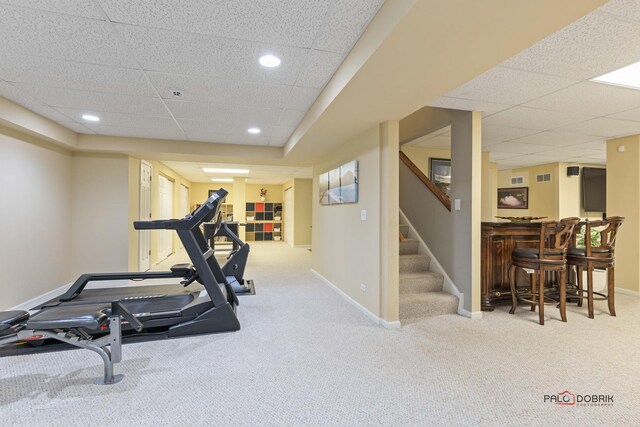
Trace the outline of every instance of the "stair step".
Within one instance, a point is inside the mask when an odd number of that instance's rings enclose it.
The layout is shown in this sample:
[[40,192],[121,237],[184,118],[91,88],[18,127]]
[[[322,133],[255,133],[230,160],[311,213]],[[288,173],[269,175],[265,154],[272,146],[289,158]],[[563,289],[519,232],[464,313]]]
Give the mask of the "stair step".
[[408,237],[409,230],[409,226],[407,225],[400,224],[399,229],[400,229],[400,233],[406,238]]
[[429,270],[430,262],[430,257],[426,255],[422,254],[407,254],[399,256],[399,261],[400,273],[408,273],[425,272]]
[[413,319],[429,317],[447,314],[456,314],[458,306],[458,298],[445,292],[431,292],[427,293],[418,293],[400,294],[400,316],[401,320]]
[[402,241],[400,241],[399,249],[401,250],[399,252],[401,255],[406,254],[416,254],[418,251],[418,244],[419,244],[418,240],[410,238],[406,238]]
[[399,278],[400,286],[400,293],[413,293],[436,292],[442,292],[444,277],[439,273],[429,271],[425,272],[400,274]]

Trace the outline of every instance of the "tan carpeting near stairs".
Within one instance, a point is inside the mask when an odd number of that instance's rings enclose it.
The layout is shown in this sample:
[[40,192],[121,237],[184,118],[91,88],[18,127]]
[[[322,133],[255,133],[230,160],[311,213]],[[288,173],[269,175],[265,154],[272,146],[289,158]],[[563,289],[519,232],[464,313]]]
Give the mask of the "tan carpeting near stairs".
[[443,291],[443,276],[438,273],[429,271],[431,259],[428,255],[419,253],[419,241],[411,236],[415,236],[415,231],[411,230],[408,225],[400,224],[400,232],[403,237],[400,241],[400,317],[403,324],[410,323],[418,319],[445,314],[457,314],[458,298]]

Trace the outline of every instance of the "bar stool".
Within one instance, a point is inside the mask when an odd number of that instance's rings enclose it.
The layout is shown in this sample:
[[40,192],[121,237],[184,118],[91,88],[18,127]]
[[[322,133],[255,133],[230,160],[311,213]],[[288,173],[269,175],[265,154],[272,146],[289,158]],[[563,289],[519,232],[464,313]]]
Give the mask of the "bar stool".
[[[561,319],[566,323],[566,254],[574,228],[581,219],[573,217],[563,219],[558,222],[554,221],[544,222],[541,225],[538,248],[517,248],[512,251],[511,264],[509,272],[512,307],[509,314],[514,314],[519,300],[531,303],[531,311],[535,311],[535,305],[539,307],[539,324],[544,326],[545,282],[545,272],[560,272],[559,295],[559,302],[551,299],[549,303],[559,304]],[[533,271],[531,282],[531,292],[518,294],[516,290],[516,268],[520,268]]]
[[[575,266],[577,270],[577,279],[579,306],[583,306],[581,301],[585,298],[583,284],[583,272],[586,267],[587,274],[587,292],[588,317],[594,319],[594,309],[593,305],[594,295],[598,296],[597,300],[607,300],[610,316],[616,316],[614,299],[615,293],[614,264],[615,259],[614,254],[617,231],[624,221],[624,217],[614,216],[603,220],[587,221],[585,227],[585,248],[572,247],[568,249],[566,260],[569,266]],[[593,268],[603,268],[607,270],[607,295],[593,291]],[[600,231],[600,246],[592,247],[590,238],[591,230],[596,227],[606,227]]]

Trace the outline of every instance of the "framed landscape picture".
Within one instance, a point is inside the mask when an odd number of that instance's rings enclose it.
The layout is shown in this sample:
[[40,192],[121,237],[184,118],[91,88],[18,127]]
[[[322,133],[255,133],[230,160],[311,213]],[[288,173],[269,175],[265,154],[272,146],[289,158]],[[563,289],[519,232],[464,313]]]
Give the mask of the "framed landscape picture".
[[498,209],[528,209],[528,187],[513,187],[509,188],[498,188],[498,203],[497,205]]
[[451,187],[451,159],[435,158],[429,158],[429,179],[446,194],[449,195]]
[[319,200],[321,205],[329,205],[329,173],[325,172],[319,176]]
[[358,161],[354,160],[341,166],[319,175],[319,201],[321,205],[335,205],[358,202]]

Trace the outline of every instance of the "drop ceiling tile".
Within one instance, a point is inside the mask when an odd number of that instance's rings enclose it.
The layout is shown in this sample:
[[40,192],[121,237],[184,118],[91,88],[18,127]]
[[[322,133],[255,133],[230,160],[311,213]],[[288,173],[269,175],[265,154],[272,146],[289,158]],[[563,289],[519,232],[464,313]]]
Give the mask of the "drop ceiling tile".
[[[178,74],[194,75],[220,79],[254,81],[293,85],[305,61],[308,49],[284,46],[275,46],[264,43],[155,29],[146,28],[117,24],[116,28],[134,53],[144,70]],[[261,66],[258,61],[261,56],[268,53],[278,56],[283,61],[279,67],[270,69]]]
[[525,104],[524,106],[549,110],[570,112],[595,116],[605,116],[629,110],[635,108],[640,107],[640,91],[632,89],[619,87],[600,83],[590,82],[583,82],[532,101]]
[[287,143],[288,139],[288,137],[278,137],[272,136],[269,142],[269,146],[278,147],[282,147]]
[[292,109],[307,110],[313,103],[321,91],[320,89],[307,88],[303,87],[299,87],[295,86],[292,89],[286,104],[286,108]]
[[587,15],[506,61],[502,65],[529,71],[578,79],[589,79],[609,72],[621,67],[640,60],[640,33],[637,29],[637,24],[617,19],[609,15],[595,12]]
[[630,19],[635,21],[640,22],[640,3],[636,0],[611,0],[599,8],[598,11],[608,13],[624,19]]
[[89,0],[0,0],[0,4],[17,6],[44,11],[71,15],[100,20],[106,20],[105,16],[93,1]]
[[602,117],[579,123],[566,126],[560,129],[565,131],[580,133],[602,137],[606,137],[610,138],[631,135],[640,134],[640,122],[613,119]]
[[523,154],[528,154],[539,153],[544,151],[548,151],[550,147],[546,146],[530,144],[524,144],[511,141],[498,144],[491,147],[491,151],[506,153]]
[[0,15],[0,26],[4,38],[0,44],[0,58],[11,58],[17,55],[38,56],[83,62],[133,68],[137,66],[135,59],[129,55],[128,50],[121,42],[112,29],[111,24],[105,21],[100,21],[9,6],[3,6]]
[[65,122],[72,121],[72,118],[58,111],[51,107],[43,105],[24,105],[24,107],[42,116],[54,121],[59,122]]
[[[259,126],[252,122],[236,123],[209,121],[200,121],[185,119],[178,119],[178,122],[187,135],[212,135],[218,139],[227,138],[232,136],[238,139],[246,139],[250,142],[252,139],[259,140],[270,137],[273,131],[273,127],[269,126]],[[253,126],[257,126],[261,128],[261,133],[257,135],[248,134],[247,129]]]
[[495,67],[447,94],[448,97],[467,99],[502,104],[517,105],[538,97],[551,93],[576,83],[576,80],[538,74],[502,67]]
[[47,58],[19,55],[21,56],[12,56],[11,61],[4,61],[0,63],[0,77],[8,81],[20,83],[43,84],[53,87],[87,90],[98,92],[117,93],[131,95],[156,96],[154,90],[141,70],[75,62]]
[[63,121],[57,122],[64,127],[73,131],[77,133],[84,134],[95,134],[95,132],[81,124],[75,122],[65,121]]
[[125,137],[154,139],[173,140],[185,140],[184,134],[178,130],[174,130],[160,129],[145,129],[124,127],[100,125],[97,125],[92,127],[96,134]]
[[201,77],[150,72],[148,74],[153,84],[164,99],[169,97],[169,88],[179,88],[184,92],[180,100],[211,104],[222,103],[236,105],[250,105],[255,107],[278,108],[284,108],[291,90],[291,86],[278,85],[256,82],[246,82],[230,80],[219,80]]
[[23,106],[30,105],[32,106],[41,104],[41,102],[37,99],[33,93],[22,90],[15,86],[15,85],[5,81],[0,80],[0,96],[8,99],[18,104]]
[[56,110],[68,117],[79,123],[83,123],[87,127],[94,130],[98,127],[126,127],[144,129],[169,130],[179,131],[179,129],[174,121],[169,115],[161,116],[136,115],[108,112],[104,112],[96,113],[101,120],[97,123],[85,122],[81,116],[87,112],[83,109],[71,109],[58,107]]
[[482,130],[482,139],[501,141],[503,142],[516,139],[535,134],[540,132],[539,130],[516,128],[497,126],[496,125],[488,126],[483,123]]
[[43,86],[16,84],[17,92],[30,99],[37,99],[32,104],[46,105],[64,108],[81,109],[87,112],[112,112],[142,115],[152,115],[156,116],[169,115],[161,100],[157,98],[141,97],[93,92],[59,88],[52,88]]
[[494,162],[503,160],[508,159],[512,159],[518,157],[522,157],[522,154],[512,153],[501,152],[495,151],[490,151],[489,155],[490,159],[490,161]]
[[601,151],[606,152],[607,145],[605,140],[600,140],[592,141],[584,143],[583,143],[579,145],[582,149],[583,148],[590,150]]
[[344,53],[348,52],[358,39],[384,2],[384,0],[337,0],[333,1],[318,35],[315,45],[316,48],[328,51]]
[[568,124],[581,122],[593,118],[593,116],[564,112],[553,111],[522,107],[515,107],[495,114],[483,120],[483,124],[490,127],[493,125],[504,127],[519,128],[525,128],[541,130],[553,129]]
[[553,149],[553,154],[557,156],[561,159],[564,159],[559,161],[566,161],[571,158],[577,157],[581,157],[592,156],[596,157],[601,155],[601,151],[587,149],[580,146],[572,146],[568,147],[564,147]]
[[483,148],[487,148],[500,143],[504,141],[485,139],[483,137],[482,142],[482,146]]
[[245,145],[268,146],[270,141],[271,136],[265,135],[247,135],[245,131],[244,135],[240,134],[232,134],[225,137],[224,142],[228,144]]
[[326,14],[329,0],[300,1],[296,0],[191,0],[181,2],[177,8],[175,2],[160,0],[132,1],[128,0],[97,0],[112,21],[148,27],[162,28],[177,31],[183,31],[225,37],[232,39],[258,41],[266,43],[310,48]]
[[608,117],[611,118],[624,120],[639,121],[640,121],[640,108],[636,108],[629,110],[609,115]]
[[280,139],[284,138],[285,140],[289,138],[294,131],[296,127],[278,126],[274,126],[271,130],[271,134],[272,138]]
[[299,86],[314,88],[323,88],[333,75],[342,62],[344,55],[336,53],[314,50],[310,51],[306,62],[295,84]]
[[284,109],[277,122],[277,126],[282,126],[297,127],[297,126],[303,118],[306,113],[304,111],[298,110]]
[[467,111],[479,111],[483,112],[483,117],[505,110],[512,107],[513,105],[499,104],[481,101],[448,97],[444,96],[439,98],[433,102],[429,104],[430,106],[444,108]]
[[184,101],[165,100],[166,103],[175,118],[204,121],[208,120],[237,123],[243,123],[248,121],[252,121],[259,125],[275,125],[282,111],[281,109],[269,108],[260,108],[242,105],[206,104]]
[[575,133],[551,131],[546,131],[514,140],[515,142],[528,143],[540,145],[546,145],[558,147],[567,146],[571,146],[579,144],[582,146],[585,143],[589,141],[593,141],[596,137],[589,135]]

